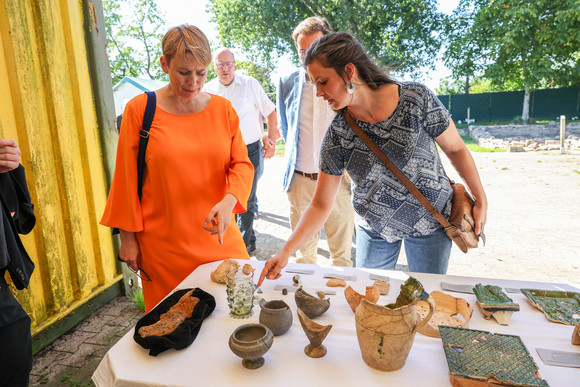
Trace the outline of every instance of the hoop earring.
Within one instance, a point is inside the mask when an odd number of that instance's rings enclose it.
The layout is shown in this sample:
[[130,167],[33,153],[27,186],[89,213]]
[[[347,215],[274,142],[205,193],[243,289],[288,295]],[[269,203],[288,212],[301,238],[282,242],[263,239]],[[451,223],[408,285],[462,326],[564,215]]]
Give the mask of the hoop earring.
[[349,79],[348,85],[347,83],[347,87],[346,89],[347,93],[352,95],[353,94],[355,89],[354,90],[354,86],[351,79],[350,81]]

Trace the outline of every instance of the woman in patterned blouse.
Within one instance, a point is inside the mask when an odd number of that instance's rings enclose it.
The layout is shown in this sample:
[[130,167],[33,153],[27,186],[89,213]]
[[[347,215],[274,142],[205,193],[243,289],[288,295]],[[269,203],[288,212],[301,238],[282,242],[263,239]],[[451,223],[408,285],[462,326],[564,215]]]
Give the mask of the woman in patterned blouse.
[[[448,112],[431,90],[421,84],[413,82],[400,82],[391,78],[369,58],[364,48],[349,33],[340,32],[322,36],[308,50],[304,63],[319,95],[338,112],[347,109],[361,128],[387,155],[446,218],[450,216],[452,193],[449,180],[442,165],[436,144],[443,150],[476,199],[474,210],[475,230],[477,234],[483,231],[486,222],[487,200],[473,159],[460,136]],[[326,133],[321,151],[319,180],[313,199],[287,243],[273,258],[267,261],[259,281],[278,278],[289,257],[313,234],[319,230],[331,210],[343,171],[347,170],[352,180],[352,199],[357,218],[357,267],[394,269],[403,240],[410,271],[445,274],[447,268],[452,242],[441,226],[349,127],[342,114],[337,114]]]

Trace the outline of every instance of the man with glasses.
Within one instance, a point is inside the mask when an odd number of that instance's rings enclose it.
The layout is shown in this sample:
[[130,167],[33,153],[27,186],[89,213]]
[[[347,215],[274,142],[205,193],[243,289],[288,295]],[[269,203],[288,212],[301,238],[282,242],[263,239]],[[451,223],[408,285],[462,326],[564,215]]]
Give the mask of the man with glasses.
[[[215,51],[213,63],[218,77],[207,83],[204,87],[204,91],[221,96],[229,100],[239,116],[240,129],[248,150],[248,156],[254,167],[254,177],[251,192],[248,199],[247,212],[235,216],[249,255],[256,249],[256,239],[253,227],[256,207],[256,190],[259,177],[260,151],[265,159],[273,156],[275,151],[275,142],[277,138],[277,120],[275,106],[270,100],[262,87],[255,78],[235,71],[235,59],[233,53],[228,48],[222,48]],[[268,134],[263,136],[263,117],[266,117]],[[261,138],[263,142],[263,150],[260,142]]]
[[[293,231],[313,196],[317,181],[319,165],[319,155],[323,138],[329,125],[336,114],[324,100],[316,96],[316,88],[309,80],[306,72],[302,67],[291,74],[281,78],[277,90],[277,104],[279,131],[286,144],[285,153],[286,168],[283,180],[283,190],[287,193],[290,203],[290,221]],[[351,255],[352,238],[354,230],[354,212],[350,197],[350,182],[345,174],[332,211],[324,226],[330,252],[332,266],[352,266]],[[310,17],[301,22],[295,29],[292,35],[302,63],[311,44],[320,37],[331,32],[330,24],[322,17]],[[317,252],[320,232],[301,247],[296,262],[313,264],[317,264]]]

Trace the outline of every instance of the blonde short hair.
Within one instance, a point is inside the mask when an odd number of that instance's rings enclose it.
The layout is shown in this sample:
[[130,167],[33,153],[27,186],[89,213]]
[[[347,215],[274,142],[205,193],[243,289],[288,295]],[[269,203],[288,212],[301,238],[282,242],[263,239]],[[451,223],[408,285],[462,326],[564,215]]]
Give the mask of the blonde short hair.
[[211,54],[211,50],[209,42],[206,36],[198,27],[186,24],[169,28],[162,40],[162,52],[168,64],[175,56],[185,56],[186,52],[192,54],[196,62],[206,67],[210,64],[212,59]]
[[305,35],[310,35],[315,33],[319,31],[324,35],[328,34],[332,32],[331,26],[327,20],[323,18],[318,16],[313,16],[315,17],[310,17],[304,20],[298,25],[295,28],[293,32],[292,37],[296,46],[298,36],[302,34]]

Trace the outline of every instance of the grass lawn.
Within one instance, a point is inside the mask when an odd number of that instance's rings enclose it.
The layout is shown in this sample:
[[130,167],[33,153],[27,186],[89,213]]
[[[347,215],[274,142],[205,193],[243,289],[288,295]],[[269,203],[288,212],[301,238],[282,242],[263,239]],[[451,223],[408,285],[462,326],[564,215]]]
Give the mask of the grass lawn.
[[480,146],[479,146],[477,142],[473,140],[473,138],[469,136],[461,136],[465,143],[468,149],[472,151],[473,152],[506,152],[506,149],[495,148],[493,149]]

